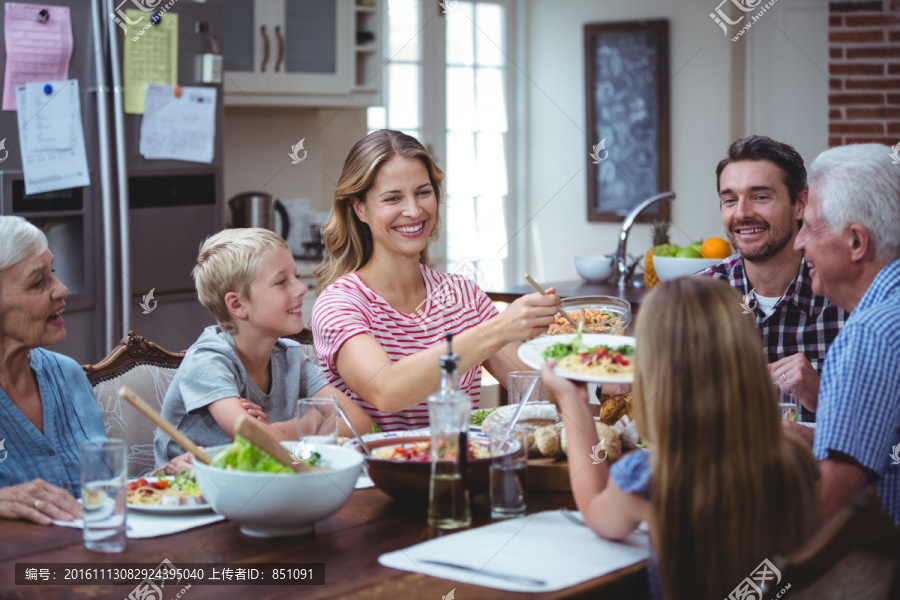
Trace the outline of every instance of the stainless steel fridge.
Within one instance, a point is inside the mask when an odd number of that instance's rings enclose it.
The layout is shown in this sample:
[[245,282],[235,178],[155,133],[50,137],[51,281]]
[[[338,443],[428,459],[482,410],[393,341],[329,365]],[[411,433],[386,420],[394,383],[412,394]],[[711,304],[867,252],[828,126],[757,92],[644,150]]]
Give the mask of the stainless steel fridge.
[[[70,288],[65,314],[67,341],[52,348],[84,364],[99,361],[130,329],[174,352],[187,348],[213,319],[198,301],[190,274],[202,240],[224,227],[223,170],[223,97],[221,85],[201,83],[201,56],[215,52],[222,35],[222,6],[184,0],[170,1],[164,15],[178,13],[178,84],[185,86],[217,86],[214,153],[212,164],[172,160],[146,160],[138,150],[142,115],[124,114],[121,69],[124,43],[132,43],[113,19],[117,10],[142,4],[133,0],[53,0],[35,5],[35,11],[46,10],[52,19],[54,6],[68,6],[71,18],[73,47],[68,73],[70,79],[79,79],[80,105],[91,185],[26,196],[15,111],[0,111],[0,137],[9,153],[0,165],[0,214],[22,215],[47,233],[58,277]],[[0,82],[7,63],[0,64]],[[143,1],[143,7],[163,4]],[[143,300],[153,290],[152,301]]]

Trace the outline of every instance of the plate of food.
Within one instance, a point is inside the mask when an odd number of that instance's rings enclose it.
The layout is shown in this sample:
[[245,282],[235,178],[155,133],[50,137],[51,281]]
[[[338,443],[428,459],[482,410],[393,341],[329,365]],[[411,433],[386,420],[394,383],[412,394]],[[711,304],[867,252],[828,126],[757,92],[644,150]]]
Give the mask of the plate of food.
[[539,370],[547,360],[556,359],[557,363],[555,370],[557,374],[568,379],[592,383],[632,383],[634,375],[634,359],[635,337],[605,334],[578,333],[553,336],[541,336],[519,346],[518,356],[526,365]]
[[485,418],[497,410],[497,406],[493,408],[489,408],[474,410],[471,412],[469,422],[469,429],[472,431],[481,431],[482,424]]
[[127,505],[129,509],[152,513],[193,513],[211,510],[210,506],[202,496],[192,472],[182,471],[179,475],[172,477],[143,477],[128,482],[126,486],[127,494]]

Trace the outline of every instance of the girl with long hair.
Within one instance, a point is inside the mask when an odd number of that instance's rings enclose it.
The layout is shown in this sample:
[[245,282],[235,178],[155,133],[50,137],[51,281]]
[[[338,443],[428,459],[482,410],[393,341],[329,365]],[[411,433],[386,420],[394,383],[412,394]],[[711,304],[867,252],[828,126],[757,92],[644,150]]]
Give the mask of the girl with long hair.
[[726,598],[763,560],[798,548],[814,526],[816,464],[807,445],[781,426],[778,402],[753,320],[740,311],[740,295],[723,281],[702,277],[686,277],[661,283],[643,302],[637,321],[633,407],[639,431],[648,448],[627,453],[614,465],[591,465],[590,453],[598,441],[587,404],[587,389],[554,375],[552,360],[542,370],[546,390],[558,401],[568,435],[569,468],[574,497],[587,525],[599,535],[611,539],[623,539],[643,521],[649,524],[652,549],[651,586],[657,598]]
[[553,293],[524,295],[500,314],[473,280],[459,275],[439,272],[428,267],[428,247],[438,236],[444,174],[418,140],[398,131],[382,130],[373,132],[355,144],[348,155],[334,195],[334,207],[323,229],[327,258],[317,271],[319,295],[313,311],[312,324],[315,346],[326,374],[333,385],[361,404],[382,430],[408,429],[428,425],[426,397],[440,388],[439,357],[445,350],[445,334],[453,333],[453,347],[459,358],[460,388],[473,397],[473,409],[478,407],[482,362],[503,385],[508,372],[527,368],[517,360],[517,344],[543,333],[552,321],[560,299]]

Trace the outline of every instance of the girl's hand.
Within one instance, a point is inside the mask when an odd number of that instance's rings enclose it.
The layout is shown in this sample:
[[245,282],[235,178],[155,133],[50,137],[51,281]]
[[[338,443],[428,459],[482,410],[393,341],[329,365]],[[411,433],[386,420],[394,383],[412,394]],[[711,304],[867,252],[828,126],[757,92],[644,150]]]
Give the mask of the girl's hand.
[[541,371],[545,392],[550,398],[553,401],[563,408],[570,406],[574,403],[587,404],[588,400],[587,384],[583,382],[574,382],[556,375],[553,370],[556,364],[556,360],[549,360],[543,364]]
[[241,398],[241,407],[251,416],[265,424],[269,424],[269,419],[267,414],[262,410],[261,406],[255,404],[246,399]]

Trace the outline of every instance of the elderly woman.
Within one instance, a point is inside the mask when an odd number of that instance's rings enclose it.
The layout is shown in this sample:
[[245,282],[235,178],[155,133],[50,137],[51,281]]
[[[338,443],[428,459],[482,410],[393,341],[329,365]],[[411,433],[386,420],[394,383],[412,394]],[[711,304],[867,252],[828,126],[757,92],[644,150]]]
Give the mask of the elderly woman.
[[5,451],[0,452],[0,518],[27,519],[42,524],[50,524],[52,519],[67,519],[80,516],[81,508],[75,498],[80,494],[78,444],[85,440],[106,438],[99,407],[89,383],[80,366],[72,359],[42,348],[63,341],[66,335],[62,314],[69,289],[53,275],[51,253],[45,236],[40,230],[20,217],[0,216],[0,440],[4,441]]

